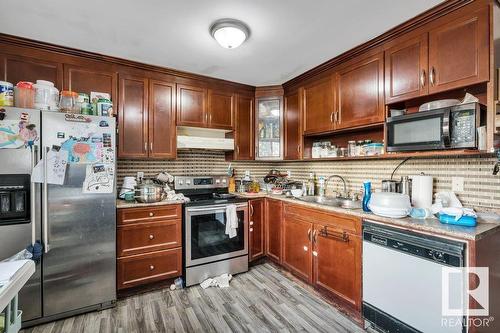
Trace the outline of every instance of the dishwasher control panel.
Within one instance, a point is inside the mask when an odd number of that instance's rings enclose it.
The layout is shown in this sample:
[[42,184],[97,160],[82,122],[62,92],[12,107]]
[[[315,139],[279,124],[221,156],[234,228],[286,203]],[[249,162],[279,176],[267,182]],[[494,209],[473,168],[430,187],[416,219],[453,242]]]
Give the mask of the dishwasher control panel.
[[450,266],[458,267],[463,265],[463,244],[431,236],[385,227],[374,226],[370,224],[363,227],[363,240],[380,246],[387,247],[406,254],[416,256]]

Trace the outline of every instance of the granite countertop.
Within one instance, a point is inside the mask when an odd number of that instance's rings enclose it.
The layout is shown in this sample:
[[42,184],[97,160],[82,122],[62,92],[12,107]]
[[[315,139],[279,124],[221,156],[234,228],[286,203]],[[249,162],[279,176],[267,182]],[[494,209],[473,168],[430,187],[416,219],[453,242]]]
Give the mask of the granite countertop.
[[132,202],[128,202],[124,200],[120,199],[116,199],[116,207],[117,209],[124,208],[134,208],[145,207],[158,206],[176,204],[181,204],[184,202],[181,200],[166,200],[158,202],[152,203],[140,203],[136,201]]
[[267,193],[236,193],[238,196],[250,199],[255,198],[270,198],[301,205],[320,209],[326,211],[335,212],[357,216],[364,219],[385,224],[404,228],[408,230],[418,231],[455,238],[466,240],[478,240],[493,232],[500,231],[500,223],[478,218],[478,224],[474,227],[467,227],[440,223],[437,218],[420,219],[416,219],[408,217],[404,218],[390,218],[378,216],[372,213],[365,212],[361,209],[348,209],[323,205],[315,203],[304,202],[294,198],[291,198],[280,195],[266,194]]

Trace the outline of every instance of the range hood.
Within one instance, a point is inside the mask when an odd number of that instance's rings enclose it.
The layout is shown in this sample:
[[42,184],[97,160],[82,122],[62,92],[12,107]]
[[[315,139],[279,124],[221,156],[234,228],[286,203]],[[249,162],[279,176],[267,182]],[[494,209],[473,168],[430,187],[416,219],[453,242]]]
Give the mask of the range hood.
[[234,151],[234,139],[225,137],[228,131],[223,130],[200,128],[179,126],[177,129],[177,150],[198,149],[229,151]]

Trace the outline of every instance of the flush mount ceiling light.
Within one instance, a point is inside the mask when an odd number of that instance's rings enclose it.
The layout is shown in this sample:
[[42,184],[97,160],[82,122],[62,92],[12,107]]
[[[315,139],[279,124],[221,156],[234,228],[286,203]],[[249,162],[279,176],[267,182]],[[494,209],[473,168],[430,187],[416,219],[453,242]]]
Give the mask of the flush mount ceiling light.
[[213,23],[210,28],[210,33],[215,40],[224,48],[232,49],[237,47],[241,45],[250,35],[250,31],[247,25],[240,21],[233,19],[220,19]]

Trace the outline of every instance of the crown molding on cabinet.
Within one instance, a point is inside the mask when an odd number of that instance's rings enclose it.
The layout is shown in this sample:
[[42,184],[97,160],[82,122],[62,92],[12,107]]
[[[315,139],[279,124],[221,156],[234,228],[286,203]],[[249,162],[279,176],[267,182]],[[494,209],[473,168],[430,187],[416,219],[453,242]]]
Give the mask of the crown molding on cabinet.
[[446,15],[462,7],[474,2],[474,0],[449,0],[442,3],[389,30],[381,35],[372,39],[337,56],[299,75],[282,84],[286,92],[301,82],[332,69],[356,56],[375,48],[410,31],[422,26],[429,22]]

